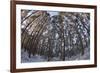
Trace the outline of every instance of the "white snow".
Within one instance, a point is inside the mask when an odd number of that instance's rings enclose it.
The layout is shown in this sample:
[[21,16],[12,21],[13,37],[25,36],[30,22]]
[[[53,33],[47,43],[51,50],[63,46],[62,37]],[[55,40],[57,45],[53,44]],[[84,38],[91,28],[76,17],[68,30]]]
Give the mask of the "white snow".
[[46,35],[48,32],[48,31],[46,31],[42,33],[44,34],[42,35]]
[[56,33],[56,40],[59,36],[58,33]]
[[[41,56],[37,54],[34,56],[32,54],[30,59],[28,56],[28,52],[26,51],[25,53],[24,49],[22,49],[21,54],[21,63],[34,62],[47,62],[47,59],[43,56]],[[76,56],[66,57],[65,58],[66,61],[77,60],[85,60],[90,59],[90,56],[89,49],[86,49],[84,53],[86,53],[82,56],[81,54],[77,54]],[[60,61],[62,60],[58,57],[54,57],[50,60],[53,61]]]
[[33,56],[32,54],[30,59],[28,56],[28,52],[26,51],[25,53],[24,49],[22,49],[21,54],[21,61],[22,63],[31,62],[42,62],[47,60],[42,56],[37,55]]
[[25,25],[21,25],[21,28],[25,28]]

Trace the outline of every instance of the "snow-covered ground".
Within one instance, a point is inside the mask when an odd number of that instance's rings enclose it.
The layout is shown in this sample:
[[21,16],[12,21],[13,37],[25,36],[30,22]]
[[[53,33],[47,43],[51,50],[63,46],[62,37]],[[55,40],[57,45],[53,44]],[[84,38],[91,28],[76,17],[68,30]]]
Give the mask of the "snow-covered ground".
[[[23,48],[21,51],[21,63],[34,62],[46,62],[48,60],[43,56],[35,55],[34,57],[32,54],[30,59],[28,56],[28,52],[26,50],[25,52]],[[77,56],[71,56],[70,58],[66,57],[65,58],[66,61],[77,60],[86,60],[90,58],[90,55],[89,50],[85,50],[85,54],[83,56],[80,54],[75,55]],[[53,61],[61,61],[59,57],[54,57],[50,60]]]
[[42,62],[47,60],[42,56],[37,55],[33,56],[32,54],[30,59],[27,51],[23,51],[25,50],[23,48],[21,51],[21,61],[22,63],[31,62]]

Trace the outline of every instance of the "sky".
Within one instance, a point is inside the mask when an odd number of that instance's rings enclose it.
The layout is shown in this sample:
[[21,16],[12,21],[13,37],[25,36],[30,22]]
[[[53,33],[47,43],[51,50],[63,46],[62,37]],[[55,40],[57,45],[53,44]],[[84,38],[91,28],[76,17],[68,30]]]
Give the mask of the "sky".
[[60,13],[56,11],[47,11],[50,15],[51,17],[55,15],[58,15]]

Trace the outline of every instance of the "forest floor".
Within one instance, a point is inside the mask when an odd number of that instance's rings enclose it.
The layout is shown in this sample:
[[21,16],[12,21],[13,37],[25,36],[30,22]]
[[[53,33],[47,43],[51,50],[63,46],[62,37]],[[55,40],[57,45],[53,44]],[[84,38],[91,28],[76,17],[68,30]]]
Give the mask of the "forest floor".
[[[29,55],[27,51],[23,51],[25,50],[23,48],[21,51],[21,63],[34,62],[47,62],[47,61],[46,57],[38,55],[33,56],[32,54],[30,59],[29,56]],[[86,60],[90,59],[90,55],[89,50],[85,50],[85,51],[84,55],[77,54],[76,56],[66,57],[65,58],[66,61],[79,60]],[[62,61],[58,58],[60,57],[54,57],[50,60],[53,61]]]

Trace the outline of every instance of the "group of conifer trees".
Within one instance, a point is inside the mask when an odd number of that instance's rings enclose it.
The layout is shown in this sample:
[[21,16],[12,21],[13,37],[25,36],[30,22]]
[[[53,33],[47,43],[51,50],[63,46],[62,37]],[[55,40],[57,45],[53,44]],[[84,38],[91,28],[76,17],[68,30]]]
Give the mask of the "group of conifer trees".
[[73,12],[58,12],[58,15],[53,15],[52,17],[49,13],[49,11],[30,10],[29,10],[21,10],[21,49],[23,49],[28,52],[30,58],[32,53],[33,56],[37,54],[38,55],[43,56],[48,60],[46,61],[50,61],[54,58],[57,58],[62,61],[66,60],[66,56],[68,58],[70,58],[79,54],[81,56],[85,54],[85,50],[88,49],[89,51],[90,47],[90,15],[89,13]]

